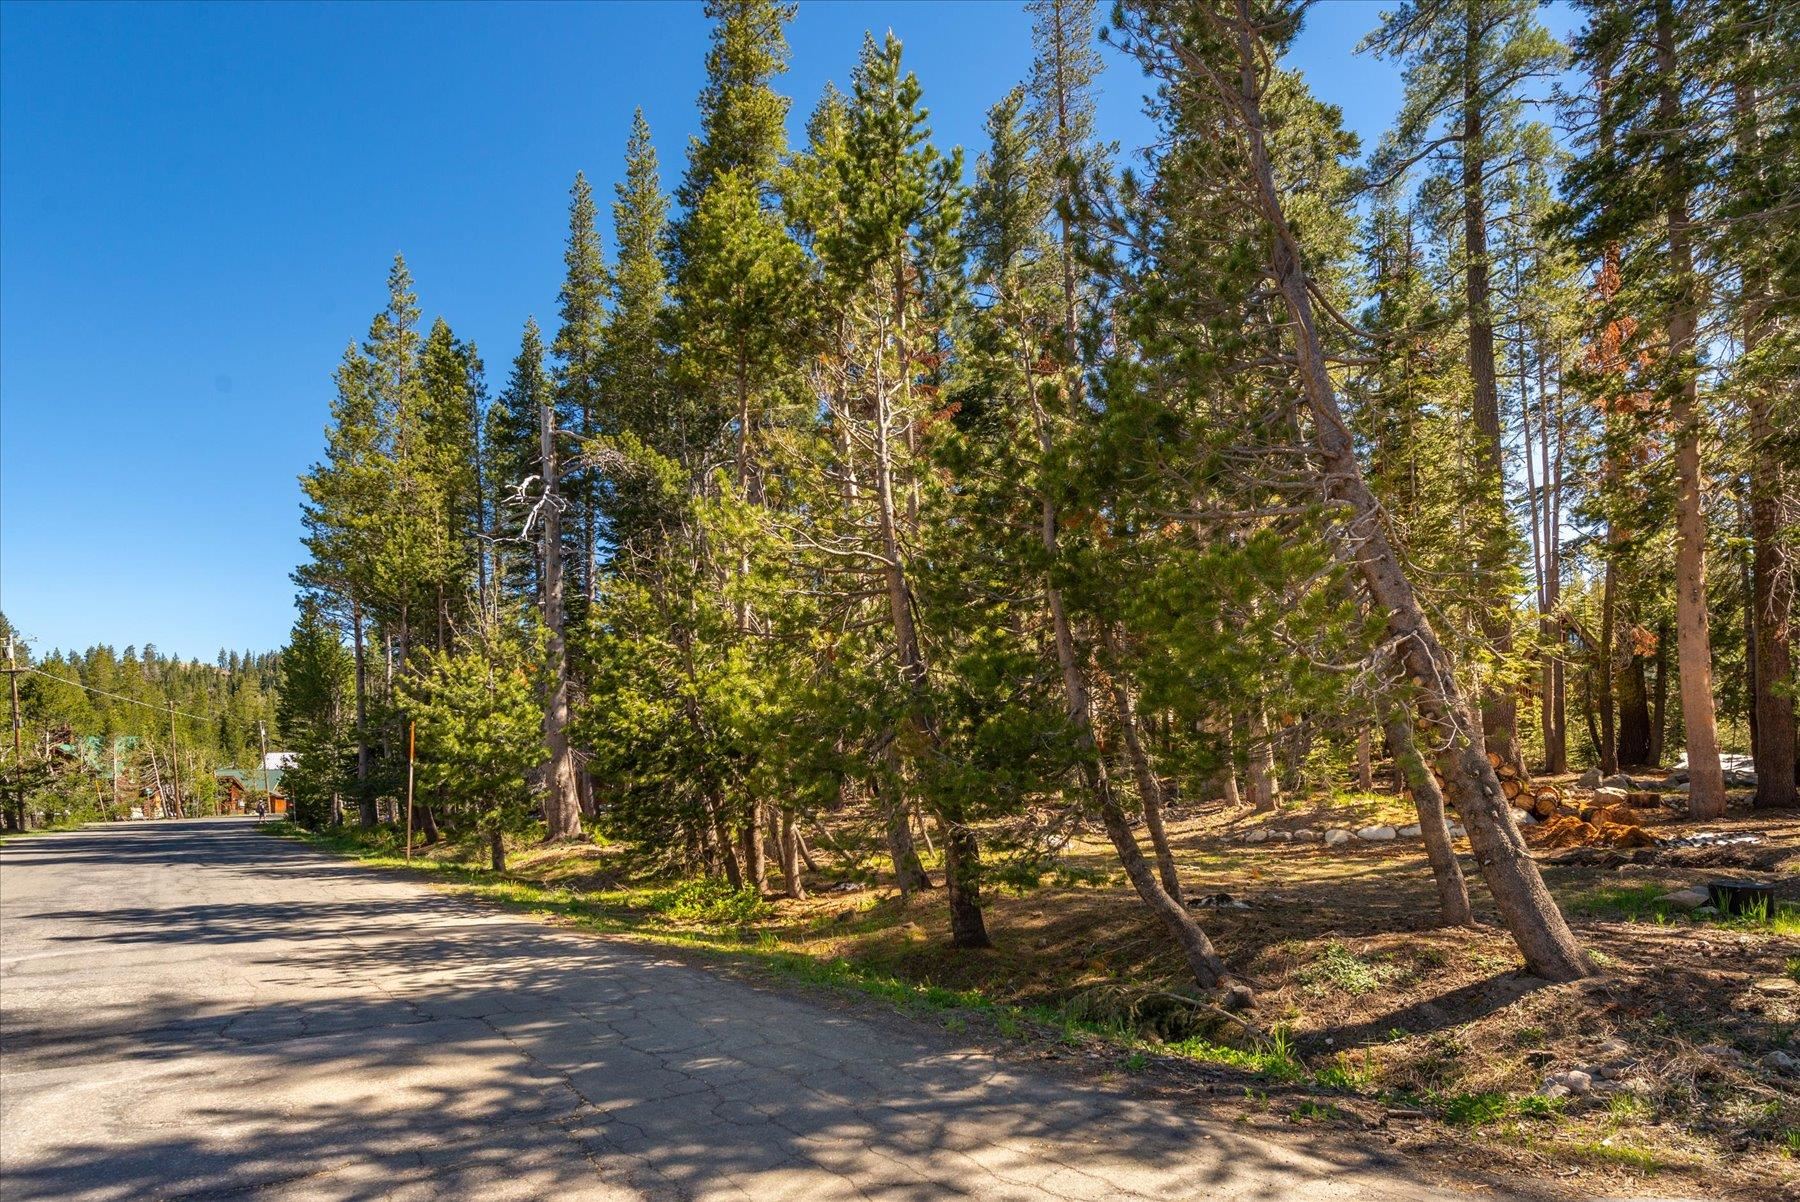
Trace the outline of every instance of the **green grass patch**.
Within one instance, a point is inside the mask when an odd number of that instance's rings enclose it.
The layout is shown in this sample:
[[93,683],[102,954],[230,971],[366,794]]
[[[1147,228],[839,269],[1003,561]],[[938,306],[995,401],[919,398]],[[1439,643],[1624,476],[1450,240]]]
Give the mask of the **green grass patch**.
[[1317,960],[1300,971],[1296,977],[1304,984],[1331,987],[1356,996],[1378,991],[1384,983],[1399,974],[1393,966],[1375,963],[1361,958],[1340,942],[1330,942]]
[[1436,1095],[1429,1099],[1444,1120],[1452,1125],[1475,1128],[1514,1118],[1550,1119],[1562,1114],[1561,1101],[1534,1094],[1515,1097],[1500,1091]]

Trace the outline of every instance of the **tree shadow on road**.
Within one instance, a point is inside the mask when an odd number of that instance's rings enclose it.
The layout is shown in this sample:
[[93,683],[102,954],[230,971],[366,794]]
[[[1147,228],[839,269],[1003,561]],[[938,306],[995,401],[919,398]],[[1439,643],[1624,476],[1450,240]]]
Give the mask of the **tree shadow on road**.
[[[1380,1197],[1384,1157],[1343,1145],[1293,1152],[1186,1108],[995,1062],[935,1029],[874,1008],[824,1005],[707,972],[635,945],[595,938],[440,894],[245,830],[162,836],[90,836],[4,863],[159,863],[219,872],[219,901],[159,909],[119,896],[49,912],[47,946],[85,948],[89,977],[111,956],[164,950],[177,967],[151,996],[84,986],[58,992],[68,1005],[7,1015],[7,1199],[205,1197],[693,1198],[719,1196],[910,1199],[1064,1197],[1296,1199],[1345,1193],[1359,1177]],[[193,989],[172,989],[192,964]]]

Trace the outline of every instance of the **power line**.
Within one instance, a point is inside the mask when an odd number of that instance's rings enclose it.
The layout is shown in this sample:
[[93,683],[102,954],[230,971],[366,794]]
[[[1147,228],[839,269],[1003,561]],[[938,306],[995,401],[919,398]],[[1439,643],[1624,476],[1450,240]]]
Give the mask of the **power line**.
[[77,679],[73,680],[47,672],[34,667],[26,666],[17,670],[76,687],[93,694],[154,710],[159,714],[172,713],[195,720],[207,722],[214,721],[217,715],[209,714],[197,714],[175,709],[171,705],[153,703],[100,689],[86,684]]

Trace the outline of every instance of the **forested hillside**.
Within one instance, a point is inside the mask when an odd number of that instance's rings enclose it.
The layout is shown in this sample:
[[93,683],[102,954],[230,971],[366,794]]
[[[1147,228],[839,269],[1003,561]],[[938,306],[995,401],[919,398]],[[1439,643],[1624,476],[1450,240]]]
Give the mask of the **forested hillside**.
[[152,644],[120,650],[101,643],[83,651],[52,649],[37,656],[0,614],[0,640],[11,640],[15,659],[23,766],[12,760],[12,744],[5,746],[10,797],[5,811],[8,828],[17,829],[26,811],[37,821],[128,816],[133,808],[157,810],[144,794],[165,790],[173,807],[177,794],[186,813],[204,813],[213,799],[215,768],[260,763],[259,723],[267,731],[271,748],[280,748],[275,712],[280,654],[220,650],[214,664],[164,655]]
[[[871,864],[904,893],[943,887],[954,945],[985,946],[993,890],[1052,870],[1073,833],[1102,831],[1132,887],[1206,988],[1234,978],[1189,905],[1164,822],[1169,807],[1367,792],[1388,758],[1408,785],[1448,920],[1467,920],[1466,863],[1536,975],[1564,981],[1592,971],[1520,833],[1533,776],[1687,762],[1690,816],[1727,812],[1721,750],[1755,753],[1757,807],[1795,804],[1794,670],[1789,639],[1796,507],[1799,9],[1759,0],[1588,0],[1573,45],[1552,38],[1530,0],[1413,1],[1372,22],[1363,47],[1404,78],[1405,104],[1391,133],[1367,147],[1282,59],[1303,5],[1132,0],[1105,33],[1128,57],[1104,82],[1092,0],[1035,0],[1030,78],[996,84],[983,147],[940,147],[898,36],[872,34],[790,143],[783,2],[714,0],[699,135],[671,165],[639,114],[612,198],[574,177],[562,289],[495,372],[395,258],[385,305],[338,363],[324,454],[303,480],[309,557],[296,573],[304,610],[282,659],[281,715],[303,822],[396,820],[416,722],[417,819],[426,839],[478,837],[500,868],[510,835],[622,842],[638,871],[802,898],[814,853]],[[1143,93],[1159,139],[1143,151],[1101,144],[1092,123],[1101,84]]]

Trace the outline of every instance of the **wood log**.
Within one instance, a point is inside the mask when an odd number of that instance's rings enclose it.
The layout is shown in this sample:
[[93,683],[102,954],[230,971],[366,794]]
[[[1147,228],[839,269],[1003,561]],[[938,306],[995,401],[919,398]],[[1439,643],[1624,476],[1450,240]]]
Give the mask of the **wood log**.
[[1498,752],[1488,751],[1487,756],[1490,763],[1498,773],[1504,767],[1504,759]]
[[1509,801],[1516,799],[1523,793],[1523,786],[1518,780],[1510,778],[1502,778],[1500,782],[1502,794]]

